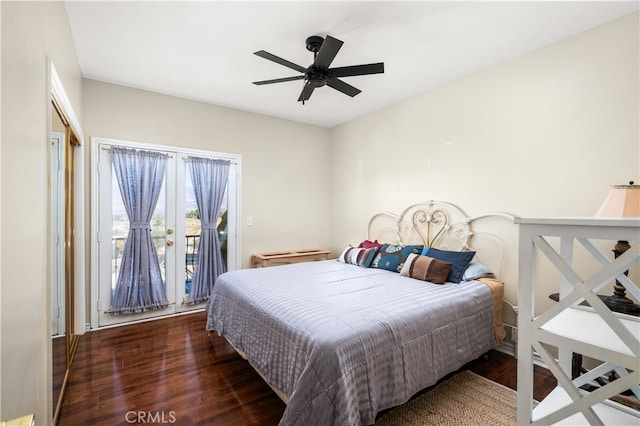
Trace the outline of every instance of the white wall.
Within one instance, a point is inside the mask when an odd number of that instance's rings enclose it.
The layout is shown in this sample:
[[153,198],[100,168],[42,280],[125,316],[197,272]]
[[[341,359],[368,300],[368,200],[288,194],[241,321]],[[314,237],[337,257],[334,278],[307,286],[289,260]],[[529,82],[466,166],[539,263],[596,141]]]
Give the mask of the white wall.
[[[83,87],[84,123],[83,128],[86,138],[97,136],[156,144],[240,154],[242,158],[242,266],[249,267],[251,254],[274,251],[310,248],[323,248],[329,246],[329,219],[327,213],[329,198],[329,129],[289,121],[126,87],[85,79]],[[246,226],[246,216],[253,217],[253,226]]]
[[50,337],[49,273],[48,252],[49,242],[48,195],[49,139],[47,127],[50,115],[49,76],[47,72],[47,58],[52,59],[76,113],[81,120],[81,77],[64,5],[60,2],[2,2],[1,4],[2,67],[1,120],[2,153],[0,175],[2,186],[0,258],[1,325],[0,374],[1,378],[0,401],[0,419],[10,419],[30,413],[35,413],[38,424],[48,424],[51,420]]
[[[525,217],[548,216],[593,216],[613,184],[626,184],[629,180],[640,181],[639,118],[639,46],[638,17],[636,13],[483,71],[332,129],[331,247],[334,251],[362,239],[368,219],[375,213],[387,210],[399,213],[407,205],[430,199],[447,200],[459,205],[469,214],[500,210]],[[517,230],[514,225],[507,236],[509,262],[504,273],[506,298],[516,303],[517,251]],[[556,290],[539,293],[539,302],[547,305],[547,294]]]

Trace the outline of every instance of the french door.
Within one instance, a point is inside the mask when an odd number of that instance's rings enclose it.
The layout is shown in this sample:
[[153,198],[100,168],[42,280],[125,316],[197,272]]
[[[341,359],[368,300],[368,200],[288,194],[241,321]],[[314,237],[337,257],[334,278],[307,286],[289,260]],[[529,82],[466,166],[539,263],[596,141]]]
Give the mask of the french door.
[[[240,157],[236,155],[171,148],[110,139],[92,138],[95,162],[94,208],[95,240],[97,252],[94,258],[94,295],[95,311],[92,316],[92,328],[144,320],[204,308],[206,302],[191,304],[188,299],[193,275],[198,266],[196,261],[201,227],[197,205],[189,169],[186,164],[187,156],[230,160],[229,176],[216,227],[226,270],[238,269],[239,262],[238,234]],[[114,169],[110,150],[115,146],[157,152],[167,155],[166,169],[159,197],[151,218],[151,237],[160,268],[162,279],[162,289],[166,294],[168,305],[161,308],[134,313],[116,314],[112,311],[114,295],[130,225]]]

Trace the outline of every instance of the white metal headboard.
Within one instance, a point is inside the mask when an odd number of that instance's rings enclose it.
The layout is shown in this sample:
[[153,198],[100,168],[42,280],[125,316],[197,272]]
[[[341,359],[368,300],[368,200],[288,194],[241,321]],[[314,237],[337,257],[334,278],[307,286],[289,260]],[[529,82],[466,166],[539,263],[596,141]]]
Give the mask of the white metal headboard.
[[473,231],[472,224],[478,220],[492,217],[507,219],[514,223],[515,216],[507,213],[499,212],[490,212],[474,216],[469,216],[459,207],[449,202],[429,200],[406,208],[401,214],[388,213],[380,213],[373,216],[369,221],[367,235],[370,240],[376,239],[380,242],[385,242],[399,244],[421,244],[427,247],[456,251],[477,251],[474,260],[487,266],[499,275],[502,269],[504,253],[503,240],[499,237],[491,233]]

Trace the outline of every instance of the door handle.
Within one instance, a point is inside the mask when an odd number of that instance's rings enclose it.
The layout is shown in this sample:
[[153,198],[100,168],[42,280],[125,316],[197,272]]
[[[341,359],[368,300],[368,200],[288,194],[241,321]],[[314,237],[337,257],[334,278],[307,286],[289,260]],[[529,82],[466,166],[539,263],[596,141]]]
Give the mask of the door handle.
[[166,233],[169,235],[173,234],[174,230],[169,228],[170,229],[167,229]]
[[174,245],[174,241],[172,240],[167,240],[166,243],[168,246],[172,246]]

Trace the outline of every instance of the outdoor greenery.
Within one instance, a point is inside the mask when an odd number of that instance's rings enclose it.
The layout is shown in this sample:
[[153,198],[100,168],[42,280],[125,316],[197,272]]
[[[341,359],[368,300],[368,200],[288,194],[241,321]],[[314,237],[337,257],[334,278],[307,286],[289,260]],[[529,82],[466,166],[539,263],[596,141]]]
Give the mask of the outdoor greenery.
[[188,211],[186,212],[185,217],[188,218],[196,219],[200,219],[199,210],[197,209],[193,209],[195,210]]

